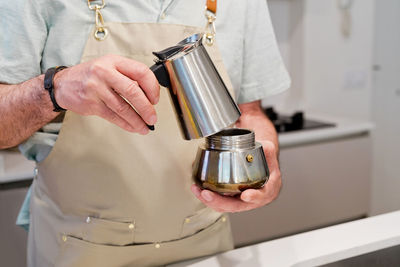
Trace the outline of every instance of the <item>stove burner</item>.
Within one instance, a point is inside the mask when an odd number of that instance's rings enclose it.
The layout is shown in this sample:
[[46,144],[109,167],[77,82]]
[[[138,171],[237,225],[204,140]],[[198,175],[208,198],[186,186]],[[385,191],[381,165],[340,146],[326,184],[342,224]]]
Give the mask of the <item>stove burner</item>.
[[312,120],[304,119],[304,112],[297,112],[290,116],[278,114],[272,107],[268,107],[263,111],[267,116],[273,123],[275,127],[277,132],[288,132],[302,130],[316,129],[320,128],[333,127],[336,125],[335,124],[323,122]]

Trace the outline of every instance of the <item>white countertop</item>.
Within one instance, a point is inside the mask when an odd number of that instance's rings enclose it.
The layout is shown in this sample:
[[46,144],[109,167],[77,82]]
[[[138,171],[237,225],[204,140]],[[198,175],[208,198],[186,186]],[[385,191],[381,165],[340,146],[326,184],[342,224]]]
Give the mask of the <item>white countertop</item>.
[[[288,147],[302,145],[312,143],[328,141],[334,139],[355,136],[369,133],[374,127],[372,123],[363,121],[358,121],[342,118],[337,118],[323,115],[307,114],[307,118],[336,124],[336,126],[327,128],[300,131],[280,134],[279,139],[281,150]],[[18,181],[33,177],[33,174],[35,163],[24,158],[19,152],[9,151],[0,151],[0,183],[5,183]]]
[[180,267],[184,266],[197,267],[215,267],[219,266],[224,267],[233,266],[237,267],[268,266],[316,266],[333,262],[368,253],[400,244],[400,211],[390,213],[325,228],[270,241],[234,250],[214,256],[170,265],[172,267]]
[[19,181],[28,179],[33,178],[34,174],[35,163],[26,159],[21,153],[13,151],[0,151],[0,183],[6,183]]
[[374,128],[374,124],[372,122],[356,120],[352,119],[329,116],[330,115],[321,114],[307,113],[306,118],[323,122],[332,123],[336,125],[335,127],[329,127],[325,128],[308,130],[284,133],[279,134],[279,141],[281,149],[289,147],[327,141],[335,139],[350,137],[364,134],[368,134]]

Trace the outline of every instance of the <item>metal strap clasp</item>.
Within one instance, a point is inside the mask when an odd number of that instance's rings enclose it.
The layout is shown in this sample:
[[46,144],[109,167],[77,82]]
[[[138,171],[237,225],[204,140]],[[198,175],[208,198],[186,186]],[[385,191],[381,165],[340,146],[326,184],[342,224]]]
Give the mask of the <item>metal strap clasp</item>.
[[214,43],[216,32],[215,25],[214,23],[216,19],[216,14],[210,11],[206,5],[205,16],[207,20],[207,21],[204,34],[205,42],[207,45],[212,46]]
[[104,8],[106,4],[104,0],[102,0],[101,5],[97,4],[91,4],[92,1],[95,1],[93,0],[87,0],[87,3],[90,10],[94,10],[95,12],[95,23],[96,29],[94,35],[95,39],[99,41],[104,41],[108,34],[108,31],[104,23],[104,20],[100,10]]

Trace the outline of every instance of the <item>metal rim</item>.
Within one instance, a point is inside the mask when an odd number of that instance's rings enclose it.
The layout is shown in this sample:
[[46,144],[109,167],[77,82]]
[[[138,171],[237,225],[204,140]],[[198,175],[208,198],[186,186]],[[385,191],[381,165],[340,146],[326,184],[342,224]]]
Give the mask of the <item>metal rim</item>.
[[225,129],[213,135],[206,137],[206,148],[213,149],[227,150],[236,149],[244,149],[251,148],[255,146],[255,135],[253,131],[246,129],[234,128],[229,129]]

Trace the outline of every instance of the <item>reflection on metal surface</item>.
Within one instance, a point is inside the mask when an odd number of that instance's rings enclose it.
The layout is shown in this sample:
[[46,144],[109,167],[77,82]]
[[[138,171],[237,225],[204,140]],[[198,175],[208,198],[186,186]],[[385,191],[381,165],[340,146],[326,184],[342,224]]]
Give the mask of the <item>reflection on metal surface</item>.
[[169,87],[170,94],[183,135],[186,140],[195,139],[212,135],[231,125],[236,122],[240,115],[239,109],[229,92],[203,45],[201,35],[197,34],[187,38],[176,45],[159,52],[154,53],[159,59],[156,65],[151,67],[161,85]]
[[[255,142],[255,137],[254,132],[244,129],[227,129],[206,138],[205,144],[199,148],[193,171],[193,177],[197,184],[204,188],[224,194],[232,195],[240,193],[245,190],[251,188],[261,188],[268,179],[269,172],[264,153],[261,145]],[[249,162],[249,155],[253,157]]]

